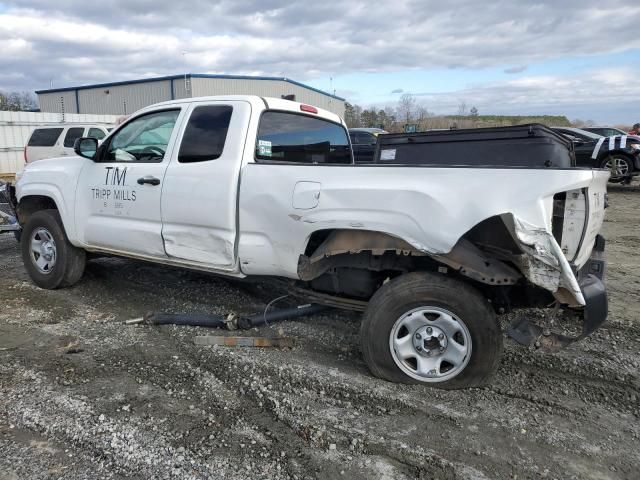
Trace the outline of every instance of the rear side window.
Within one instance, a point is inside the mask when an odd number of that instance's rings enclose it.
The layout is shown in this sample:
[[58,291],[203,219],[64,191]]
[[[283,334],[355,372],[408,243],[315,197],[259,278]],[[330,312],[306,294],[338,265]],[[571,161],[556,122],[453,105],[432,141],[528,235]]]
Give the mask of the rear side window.
[[256,149],[256,158],[262,160],[298,163],[317,164],[329,163],[334,164],[346,164],[351,163],[351,151],[346,131],[343,126],[329,121],[300,114],[274,111],[268,111],[262,114],[259,127]]
[[81,138],[84,132],[84,128],[80,127],[78,128],[69,128],[65,136],[64,143],[64,147],[70,148],[73,147],[76,139]]
[[63,130],[63,128],[44,128],[42,129],[35,129],[32,134],[28,142],[28,146],[35,147],[49,147],[54,146],[59,137]]
[[98,140],[102,140],[106,135],[104,131],[98,128],[90,128],[88,133],[87,136],[91,138],[94,138]]
[[194,109],[185,130],[179,152],[178,161],[182,163],[190,163],[218,159],[222,154],[233,110],[231,106],[211,105],[207,106],[200,106]]
[[356,132],[355,135],[355,142],[352,143],[363,145],[372,145],[376,143],[376,139],[375,138],[372,134],[364,132]]

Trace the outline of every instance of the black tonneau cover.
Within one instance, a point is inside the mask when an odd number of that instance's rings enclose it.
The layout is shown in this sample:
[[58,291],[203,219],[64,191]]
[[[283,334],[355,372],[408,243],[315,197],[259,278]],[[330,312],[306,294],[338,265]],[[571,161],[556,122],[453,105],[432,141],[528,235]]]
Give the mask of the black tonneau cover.
[[520,126],[433,131],[409,134],[387,134],[378,136],[377,145],[374,163],[388,164],[443,166],[482,166],[495,167],[564,168],[575,167],[575,157],[571,141],[541,124],[525,124]]

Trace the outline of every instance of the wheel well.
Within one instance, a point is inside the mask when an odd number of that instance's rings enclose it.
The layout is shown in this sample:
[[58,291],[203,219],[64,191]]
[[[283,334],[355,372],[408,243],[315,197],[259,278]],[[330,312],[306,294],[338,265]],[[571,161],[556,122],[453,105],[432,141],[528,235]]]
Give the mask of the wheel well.
[[493,304],[495,308],[508,310],[519,305],[530,306],[549,303],[549,292],[528,283],[521,270],[522,251],[513,229],[513,218],[509,213],[490,217],[480,222],[465,233],[447,254],[434,254],[419,250],[402,239],[383,232],[345,229],[323,230],[315,232],[309,238],[304,255],[300,255],[298,263],[298,277],[314,290],[335,295],[367,300],[388,279],[413,271],[429,271],[466,280],[475,285]]
[[41,210],[52,209],[59,210],[54,200],[47,196],[31,195],[22,198],[19,202],[16,211],[20,225],[23,225],[27,222],[30,216],[34,213]]
[[304,253],[299,259],[298,272],[301,279],[312,280],[329,270],[339,267],[359,268],[376,271],[412,271],[434,266],[447,266],[475,280],[489,284],[513,284],[521,277],[520,273],[507,264],[511,256],[521,253],[502,216],[495,216],[484,220],[465,233],[448,254],[432,254],[419,250],[404,240],[386,233],[374,231],[335,229],[318,231],[311,235]]

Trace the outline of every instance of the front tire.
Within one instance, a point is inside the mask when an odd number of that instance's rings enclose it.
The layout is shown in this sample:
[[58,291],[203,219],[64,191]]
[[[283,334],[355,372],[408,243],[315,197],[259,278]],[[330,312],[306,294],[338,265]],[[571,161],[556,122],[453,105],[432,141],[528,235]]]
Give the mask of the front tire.
[[[627,156],[619,154],[612,154],[614,155],[609,155],[601,162],[601,168],[609,170],[611,173],[610,181],[617,182],[623,181],[628,178],[630,178],[633,171],[633,161]],[[614,166],[612,171],[612,165]]]
[[437,388],[452,389],[481,386],[489,382],[498,368],[503,346],[503,337],[497,318],[486,299],[474,288],[467,283],[438,274],[423,272],[414,272],[396,278],[383,285],[374,295],[370,301],[364,316],[361,328],[361,340],[364,359],[372,373],[377,377],[393,382],[413,384],[426,384]]
[[53,289],[70,286],[78,282],[83,274],[86,261],[86,255],[84,250],[74,247],[69,241],[64,231],[58,210],[49,209],[36,212],[29,217],[21,233],[21,251],[24,265],[30,277],[37,286],[46,289]]

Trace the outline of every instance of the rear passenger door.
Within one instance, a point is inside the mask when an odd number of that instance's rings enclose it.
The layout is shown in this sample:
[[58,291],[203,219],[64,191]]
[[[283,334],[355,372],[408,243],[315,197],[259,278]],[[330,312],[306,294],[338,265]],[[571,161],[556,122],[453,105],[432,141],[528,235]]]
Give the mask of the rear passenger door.
[[237,194],[243,153],[251,111],[250,103],[242,101],[196,102],[190,106],[179,142],[166,172],[161,202],[162,220],[162,234],[165,250],[169,257],[190,264],[196,264],[227,272],[236,270]]
[[69,127],[66,131],[61,145],[58,146],[60,152],[57,152],[57,156],[71,156],[75,155],[73,147],[77,139],[83,137],[85,131],[85,127]]

